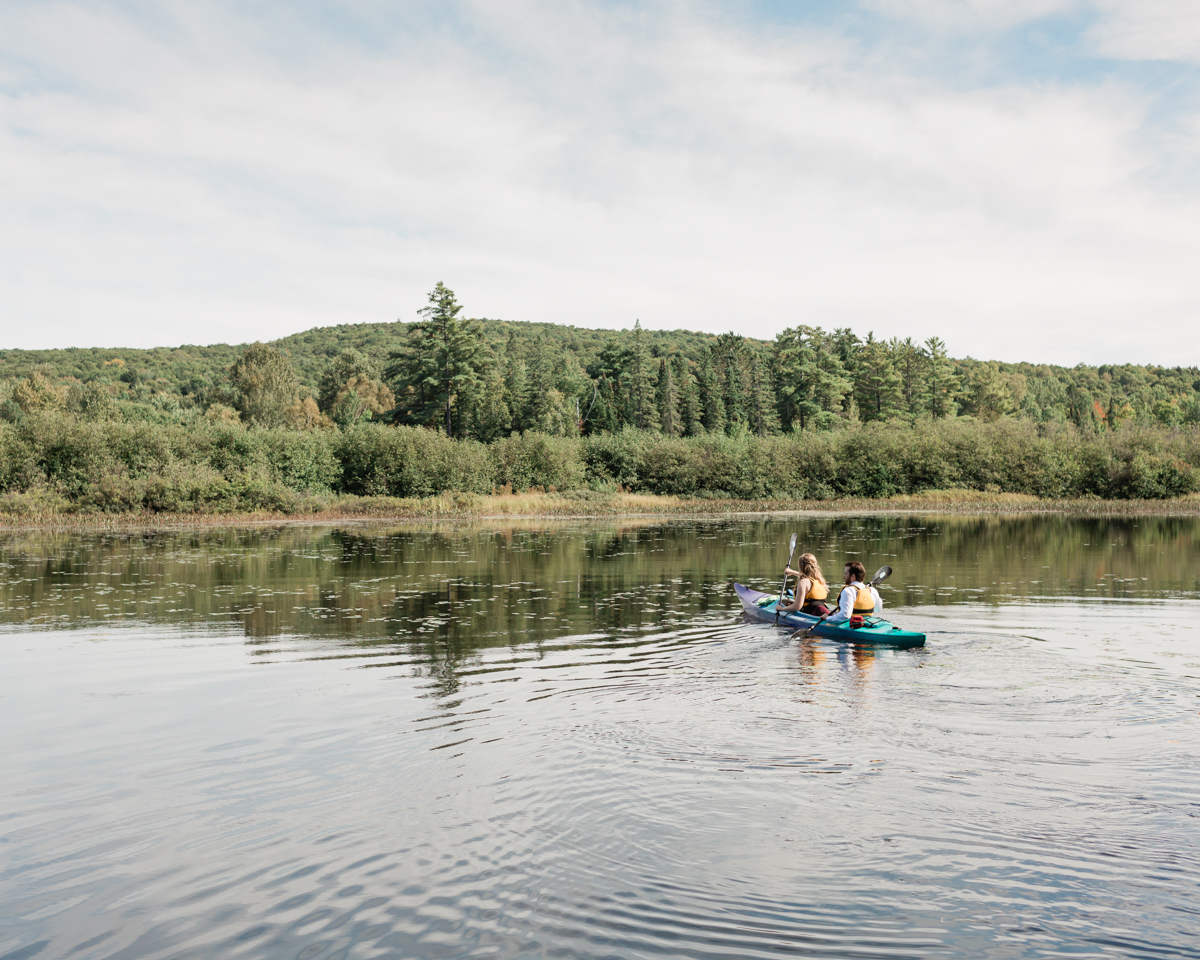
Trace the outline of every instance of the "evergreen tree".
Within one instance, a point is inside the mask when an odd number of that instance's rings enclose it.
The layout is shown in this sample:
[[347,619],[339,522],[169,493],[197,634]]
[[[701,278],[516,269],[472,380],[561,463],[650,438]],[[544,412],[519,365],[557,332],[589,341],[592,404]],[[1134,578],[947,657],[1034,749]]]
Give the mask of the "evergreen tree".
[[619,341],[610,340],[601,351],[591,373],[599,383],[607,383],[608,391],[605,396],[614,425],[611,429],[616,430],[633,422],[633,401],[628,387],[633,356],[632,351],[621,345]]
[[639,320],[635,321],[632,351],[629,369],[629,381],[627,385],[631,399],[632,422],[638,429],[647,429],[656,424],[658,419],[654,399],[655,365],[650,355],[650,351]]
[[660,360],[659,371],[656,386],[656,393],[659,415],[659,425],[663,433],[669,437],[678,436],[682,431],[678,392],[671,361],[665,358]]
[[[1008,383],[995,362],[977,364],[972,372],[969,397],[971,413],[986,421],[994,421],[1013,412],[1013,403]],[[1090,425],[1093,417],[1091,395],[1079,398],[1078,416]]]
[[585,432],[589,434],[605,432],[616,432],[621,427],[615,410],[617,404],[614,394],[612,381],[607,377],[602,377],[597,385],[597,393],[596,398],[586,422]]
[[924,351],[913,343],[911,337],[903,340],[893,337],[888,346],[901,384],[902,406],[904,413],[913,418],[919,417],[927,409],[929,397],[928,372],[928,361]]
[[799,326],[781,332],[776,338],[773,363],[776,374],[778,415],[785,429],[828,428],[842,410],[845,397],[853,387],[844,374],[843,367],[830,337],[817,327]]
[[397,383],[398,410],[402,418],[414,423],[431,426],[440,423],[448,436],[463,435],[455,432],[454,412],[456,406],[481,385],[481,374],[486,363],[482,327],[478,321],[459,317],[462,307],[456,300],[453,291],[440,282],[428,295],[429,305],[418,312],[422,319],[409,327],[409,340],[407,349],[390,354],[392,362],[384,373],[387,378]]
[[957,411],[957,399],[960,389],[959,381],[954,369],[954,362],[947,357],[945,342],[936,337],[930,337],[924,344],[927,371],[925,376],[927,393],[927,410],[936,419],[954,416]]
[[689,361],[681,354],[674,354],[672,360],[674,367],[674,377],[679,396],[679,409],[681,429],[684,436],[698,436],[703,430],[700,404],[696,381],[691,371]]
[[829,336],[830,347],[839,360],[847,377],[853,382],[857,377],[859,356],[863,343],[853,332],[850,328],[835,328]]
[[724,432],[726,427],[725,407],[722,388],[716,368],[713,345],[711,343],[703,353],[698,370],[698,382],[703,426],[708,433]]
[[886,420],[900,412],[903,397],[901,379],[895,368],[887,345],[874,339],[870,333],[857,352],[857,369],[854,384],[854,393],[860,415],[866,420]]
[[483,381],[482,388],[473,395],[470,413],[471,433],[474,438],[484,442],[490,442],[506,435],[510,432],[512,423],[512,414],[507,398],[508,394],[502,365],[498,361],[489,364]]
[[718,335],[715,346],[715,369],[720,382],[722,403],[724,407],[725,429],[726,433],[733,433],[738,427],[747,425],[749,404],[748,399],[747,353],[744,338],[734,332]]
[[510,432],[518,432],[524,429],[527,421],[526,410],[528,391],[528,369],[525,361],[509,350],[507,357],[504,382],[506,400],[510,410],[511,421],[509,427]]
[[749,352],[750,394],[749,424],[754,433],[760,436],[775,435],[779,429],[771,364],[765,351],[754,350]]
[[524,418],[527,429],[535,429],[547,432],[546,426],[552,414],[561,404],[562,396],[551,397],[550,393],[554,388],[553,371],[545,340],[541,335],[533,341],[528,356],[528,376],[523,407],[525,412]]

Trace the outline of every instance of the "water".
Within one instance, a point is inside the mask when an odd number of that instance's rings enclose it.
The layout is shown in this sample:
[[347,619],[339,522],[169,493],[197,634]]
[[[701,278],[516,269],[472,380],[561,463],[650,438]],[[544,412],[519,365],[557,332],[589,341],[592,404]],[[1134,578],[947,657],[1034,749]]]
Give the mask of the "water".
[[[135,536],[23,534],[0,537],[0,958],[691,957],[1200,957],[1200,739],[1199,542],[1197,521],[846,519],[834,520],[222,531]],[[863,651],[823,641],[801,645],[738,614],[732,580],[771,590],[792,528],[833,569],[848,555],[897,570],[882,590],[889,616],[930,636],[923,651]]]

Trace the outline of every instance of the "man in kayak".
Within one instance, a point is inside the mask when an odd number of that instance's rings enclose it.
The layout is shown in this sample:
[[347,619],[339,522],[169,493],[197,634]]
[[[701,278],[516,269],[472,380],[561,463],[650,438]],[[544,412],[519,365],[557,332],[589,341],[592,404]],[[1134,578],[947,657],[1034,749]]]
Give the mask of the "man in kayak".
[[838,611],[829,618],[828,623],[833,624],[844,622],[855,616],[866,616],[877,615],[882,609],[882,600],[876,588],[866,583],[865,568],[861,562],[854,560],[846,563],[844,570],[844,585],[838,599]]
[[827,583],[815,556],[808,552],[799,557],[797,571],[787,566],[785,575],[798,577],[794,592],[794,600],[778,608],[780,613],[794,612],[798,610],[805,614],[819,617],[828,615],[830,611],[824,602],[829,596]]

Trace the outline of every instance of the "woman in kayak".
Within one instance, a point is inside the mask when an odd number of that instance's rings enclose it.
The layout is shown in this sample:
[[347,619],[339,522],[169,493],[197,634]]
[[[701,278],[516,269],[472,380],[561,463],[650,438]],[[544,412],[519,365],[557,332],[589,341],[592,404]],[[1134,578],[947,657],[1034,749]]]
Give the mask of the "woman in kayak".
[[789,603],[778,608],[781,614],[798,610],[805,614],[816,616],[826,616],[831,612],[824,602],[829,596],[827,584],[818,562],[812,553],[801,554],[798,562],[799,570],[786,567],[785,574],[797,577],[794,599]]
[[855,616],[868,616],[877,615],[882,609],[882,600],[875,587],[866,583],[865,568],[860,561],[850,561],[845,564],[844,573],[845,584],[839,596],[838,611],[828,620],[830,624],[845,622]]

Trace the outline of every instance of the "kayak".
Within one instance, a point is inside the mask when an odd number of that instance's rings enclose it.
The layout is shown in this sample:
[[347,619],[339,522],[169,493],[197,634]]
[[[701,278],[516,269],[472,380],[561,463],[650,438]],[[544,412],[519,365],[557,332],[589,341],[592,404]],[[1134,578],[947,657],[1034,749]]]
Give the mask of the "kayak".
[[[828,622],[819,623],[820,618],[796,612],[779,615],[778,624],[793,630],[815,626],[812,632],[814,636],[855,644],[908,648],[925,646],[926,634],[904,630],[881,618],[866,616],[863,627],[853,628],[846,623],[832,624]],[[735,583],[735,589],[747,614],[761,620],[774,622],[778,595],[766,594]]]

